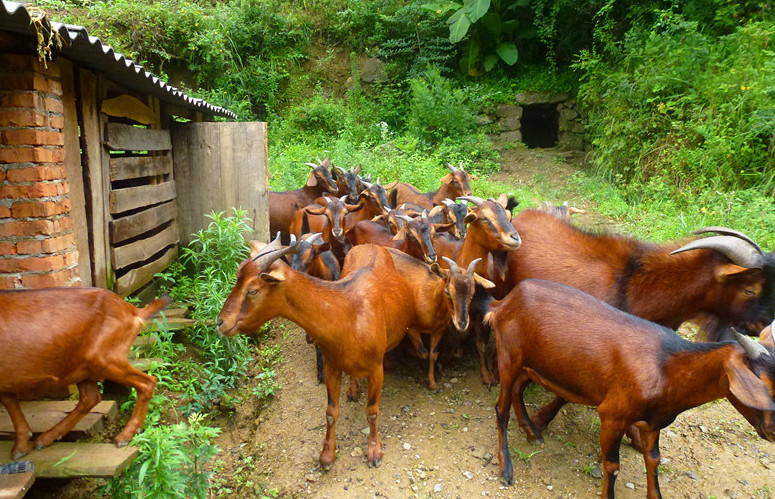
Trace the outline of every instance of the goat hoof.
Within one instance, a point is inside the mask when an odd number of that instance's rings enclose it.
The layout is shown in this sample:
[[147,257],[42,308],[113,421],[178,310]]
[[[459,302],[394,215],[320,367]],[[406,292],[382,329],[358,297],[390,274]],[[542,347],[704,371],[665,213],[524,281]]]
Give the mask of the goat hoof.
[[19,459],[28,454],[28,451],[15,451],[11,453],[11,458],[14,462],[15,461]]
[[321,466],[322,470],[326,472],[330,471],[331,465],[332,464],[321,464]]
[[127,441],[117,441],[116,444],[118,448],[122,448],[128,445],[129,442]]
[[380,467],[382,462],[381,459],[376,459],[373,461],[369,461],[368,463],[368,467],[373,467],[378,468]]

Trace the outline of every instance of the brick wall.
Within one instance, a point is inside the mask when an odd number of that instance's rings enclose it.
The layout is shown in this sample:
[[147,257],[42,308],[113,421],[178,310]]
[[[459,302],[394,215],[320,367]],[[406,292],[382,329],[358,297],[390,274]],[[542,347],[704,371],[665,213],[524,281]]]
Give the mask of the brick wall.
[[80,285],[69,195],[65,164],[63,103],[59,69],[56,62],[49,62],[47,68],[33,55],[18,55],[0,54],[0,289]]

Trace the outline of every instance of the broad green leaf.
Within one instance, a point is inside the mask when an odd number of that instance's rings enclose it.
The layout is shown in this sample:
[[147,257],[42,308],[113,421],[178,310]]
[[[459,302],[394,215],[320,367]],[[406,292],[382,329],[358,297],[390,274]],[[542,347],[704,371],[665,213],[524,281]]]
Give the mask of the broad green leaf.
[[481,18],[480,23],[491,33],[497,38],[501,35],[503,24],[499,15],[493,12],[489,12]]
[[477,76],[479,73],[477,66],[480,48],[479,43],[474,40],[471,40],[465,50],[461,59],[460,64],[462,71],[469,76]]
[[447,19],[447,24],[451,26],[451,25],[455,23],[459,20],[461,16],[465,15],[465,9],[461,8],[460,8]]
[[485,71],[489,72],[497,63],[499,59],[497,55],[493,54],[489,54],[485,59],[484,64]]
[[518,52],[515,43],[499,43],[496,49],[498,56],[505,62],[510,66],[517,62],[518,56]]
[[490,7],[490,0],[464,0],[465,9],[471,22],[473,23],[477,21],[486,14]]
[[462,13],[459,17],[454,23],[450,25],[450,39],[449,37],[451,43],[456,43],[460,41],[464,38],[467,33],[471,23],[467,15],[463,12],[463,8],[457,12]]

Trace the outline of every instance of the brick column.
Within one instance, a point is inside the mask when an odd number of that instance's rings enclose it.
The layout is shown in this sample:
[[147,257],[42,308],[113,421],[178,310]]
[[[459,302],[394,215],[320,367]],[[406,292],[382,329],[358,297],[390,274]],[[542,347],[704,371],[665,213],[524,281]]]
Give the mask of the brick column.
[[78,256],[75,246],[69,189],[66,177],[64,148],[62,88],[59,79],[59,68],[55,62],[49,62],[46,69],[34,55],[14,55],[0,54],[0,289],[15,288],[33,288],[81,285],[77,266]]

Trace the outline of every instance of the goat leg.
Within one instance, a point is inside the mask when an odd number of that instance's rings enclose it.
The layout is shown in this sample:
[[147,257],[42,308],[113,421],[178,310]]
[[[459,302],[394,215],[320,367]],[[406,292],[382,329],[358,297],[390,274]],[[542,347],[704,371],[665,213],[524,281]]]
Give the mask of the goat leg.
[[643,444],[643,454],[646,467],[647,487],[647,499],[661,499],[661,494],[659,489],[658,476],[658,467],[661,457],[659,447],[659,438],[660,434],[659,430],[650,430],[640,429],[640,437]]
[[480,358],[481,372],[481,376],[483,384],[488,387],[496,385],[496,381],[487,365],[486,354],[487,345],[489,341],[490,329],[483,327],[481,321],[471,319],[471,327],[474,328],[475,340],[478,353]]
[[601,411],[600,405],[597,410],[601,420],[601,426],[600,435],[603,470],[603,484],[602,499],[613,498],[615,481],[618,475],[620,467],[619,451],[622,438],[627,427],[618,420],[613,418],[607,418]]
[[366,410],[368,424],[370,430],[367,457],[369,466],[380,467],[383,456],[382,444],[378,435],[377,430],[380,398],[383,384],[383,369],[382,364],[380,362],[368,378],[368,404]]
[[511,407],[512,403],[513,389],[516,381],[513,376],[507,365],[500,368],[500,392],[498,400],[495,407],[498,431],[499,447],[499,455],[498,453],[502,481],[507,487],[513,483],[513,468],[510,456],[507,433]]
[[633,425],[627,429],[626,434],[630,439],[630,444],[636,451],[643,452],[645,448],[642,439],[641,431],[637,427]]
[[417,354],[420,359],[429,359],[429,353],[422,341],[420,332],[414,329],[408,329],[407,335],[414,347]]
[[335,427],[340,413],[339,404],[339,400],[341,391],[342,371],[338,368],[333,366],[331,362],[326,362],[325,369],[326,385],[328,396],[328,402],[326,412],[326,434],[322,450],[319,457],[319,461],[324,471],[328,471],[335,459],[336,446],[335,439],[336,432]]
[[140,371],[127,363],[124,365],[114,365],[109,368],[106,378],[114,382],[135,388],[137,395],[137,400],[132,414],[126,426],[121,433],[114,438],[117,446],[122,447],[128,444],[132,439],[141,429],[157,382],[156,378]]
[[428,377],[429,381],[429,389],[434,390],[438,390],[438,385],[435,378],[435,364],[439,355],[439,350],[438,345],[444,333],[446,325],[442,328],[432,333],[430,340],[429,367]]
[[325,378],[324,361],[321,349],[320,349],[319,345],[315,344],[316,358],[316,363],[318,384],[321,384],[325,382]]
[[536,415],[531,418],[532,425],[538,430],[541,431],[545,430],[550,422],[554,419],[562,407],[567,404],[568,401],[558,396],[556,396],[551,402],[540,409]]
[[32,432],[20,407],[19,402],[15,394],[7,393],[0,393],[0,401],[6,408],[12,421],[15,431],[15,442],[11,452],[11,460],[17,460],[27,454],[31,449],[30,440]]
[[355,376],[350,376],[347,392],[346,393],[348,401],[358,401],[360,394],[358,380]]
[[512,403],[518,423],[525,433],[529,441],[536,441],[542,445],[544,441],[542,433],[543,428],[540,429],[535,426],[531,418],[527,417],[527,411],[524,402],[524,391],[532,381],[523,373],[517,380],[514,389],[514,398]]
[[35,445],[36,449],[47,447],[64,436],[86,415],[101,401],[102,395],[97,382],[88,380],[77,383],[79,394],[79,400],[74,410],[53,427],[38,436],[35,441]]

